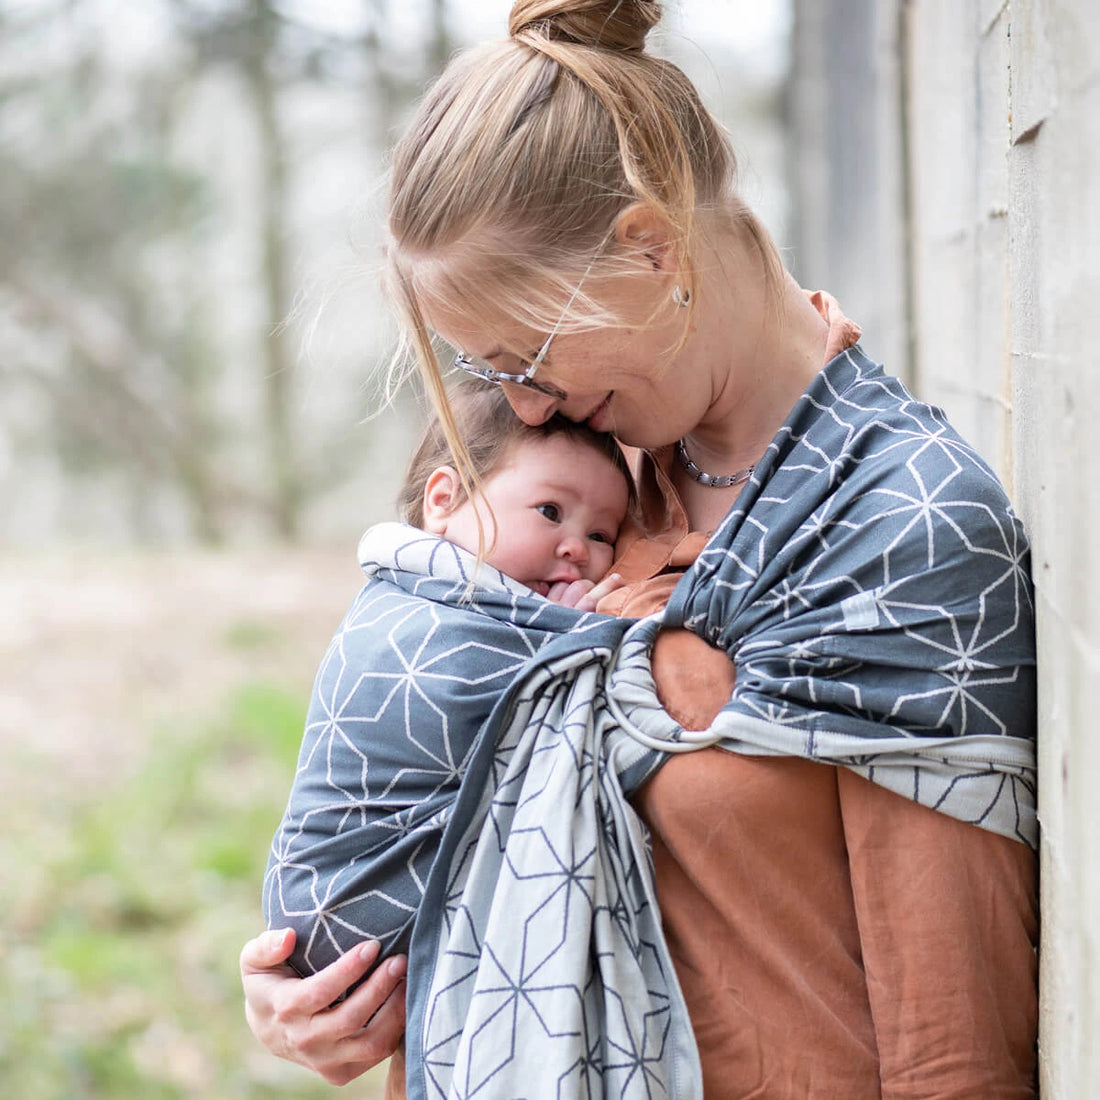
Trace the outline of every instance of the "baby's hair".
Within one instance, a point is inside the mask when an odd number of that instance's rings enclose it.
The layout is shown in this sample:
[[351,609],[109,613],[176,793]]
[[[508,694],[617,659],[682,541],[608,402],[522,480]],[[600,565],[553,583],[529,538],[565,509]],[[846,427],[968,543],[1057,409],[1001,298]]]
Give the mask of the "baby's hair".
[[[590,447],[609,461],[626,478],[631,508],[635,498],[634,482],[623,452],[613,437],[557,415],[537,426],[526,425],[510,407],[500,386],[465,376],[448,388],[448,397],[458,431],[468,453],[476,485],[480,485],[501,468],[514,448],[525,441],[539,440],[561,435]],[[400,517],[407,523],[422,528],[425,489],[431,473],[440,466],[456,464],[442,421],[436,415],[427,426],[409,464],[398,500]],[[461,504],[464,495],[454,503]]]

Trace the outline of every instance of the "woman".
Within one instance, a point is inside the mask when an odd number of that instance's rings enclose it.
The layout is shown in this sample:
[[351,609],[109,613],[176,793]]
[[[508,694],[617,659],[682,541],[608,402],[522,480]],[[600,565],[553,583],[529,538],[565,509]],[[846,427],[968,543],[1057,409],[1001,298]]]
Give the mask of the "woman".
[[[667,939],[696,1034],[707,1097],[1013,1097],[1034,1095],[1036,875],[1027,747],[1034,734],[1030,601],[1020,577],[1027,555],[1007,501],[977,484],[986,477],[932,409],[919,412],[851,346],[857,334],[824,297],[808,298],[786,274],[764,229],[736,195],[732,152],[684,76],[643,49],[660,7],[646,0],[525,0],[512,8],[510,40],[458,56],[425,101],[395,154],[388,254],[391,287],[428,384],[447,418],[431,333],[463,350],[455,365],[501,382],[517,415],[536,424],[558,411],[636,447],[645,525],[619,543],[615,569],[631,584],[600,608],[636,616],[662,605],[727,514],[743,529],[767,528],[753,576],[772,578],[753,602],[783,624],[832,607],[837,622],[792,657],[779,694],[819,721],[802,741],[770,742],[799,723],[764,706],[741,722],[759,741],[732,752],[716,747],[672,757],[634,799],[652,834],[657,890]],[[247,945],[242,957],[250,1025],[268,1047],[342,1084],[391,1051],[401,1035],[401,962],[392,961],[334,1009],[326,1007],[370,966],[371,947],[304,981],[280,968],[290,946],[273,933]],[[706,728],[722,704],[754,691],[761,657],[746,653],[753,625],[703,623],[706,612],[675,597],[669,621],[701,630],[665,629],[653,649],[654,678],[667,709],[687,728]],[[866,432],[884,480],[916,469],[914,455],[938,447],[962,479],[915,485],[887,539],[868,516],[832,525],[833,489],[861,476]],[[866,758],[823,747],[833,726],[867,717],[915,751],[908,788]],[[807,538],[872,550],[885,579],[875,589],[815,588],[814,559],[802,551]],[[860,393],[889,389],[888,412],[863,420],[817,462],[793,458],[808,408],[828,427],[862,404],[837,382],[855,371]],[[999,764],[964,775],[946,757],[975,732],[1022,752],[1019,783]],[[920,560],[937,598],[888,601],[895,556]],[[910,690],[908,661],[925,659],[929,648],[942,651],[931,672],[955,684],[939,712],[939,689]],[[806,484],[824,484],[819,507],[794,511],[802,470]],[[920,420],[920,446],[892,452],[910,414]],[[875,482],[859,499],[901,500],[898,490]],[[956,802],[957,791],[992,780],[994,794]],[[852,666],[877,669],[875,683],[847,683]],[[990,520],[996,548],[971,535]],[[992,558],[1009,563],[991,582],[985,570]],[[890,625],[888,655],[876,631]],[[449,422],[457,461],[465,454]],[[1012,655],[991,656],[1009,638]],[[918,701],[917,718],[897,717]]]

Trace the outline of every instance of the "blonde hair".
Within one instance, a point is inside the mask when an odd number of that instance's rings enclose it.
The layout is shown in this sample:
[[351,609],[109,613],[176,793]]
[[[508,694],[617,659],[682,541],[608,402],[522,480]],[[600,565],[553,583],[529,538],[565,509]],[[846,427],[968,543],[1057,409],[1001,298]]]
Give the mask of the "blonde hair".
[[[594,431],[586,425],[556,415],[538,426],[527,425],[514,414],[500,387],[472,378],[461,378],[448,389],[448,404],[468,454],[473,475],[481,483],[503,468],[515,448],[526,441],[547,439],[562,434],[577,444],[588,446],[622,474],[628,488],[628,507],[633,508],[635,501],[634,482],[622,451],[612,436]],[[433,470],[453,462],[451,445],[440,419],[436,416],[427,426],[409,464],[398,499],[399,514],[406,523],[422,528],[425,489]],[[453,503],[460,504],[466,497],[461,494]]]
[[505,319],[541,331],[574,331],[621,322],[582,288],[562,318],[562,308],[587,269],[586,287],[625,267],[623,252],[613,244],[615,220],[631,203],[642,202],[669,227],[681,283],[696,288],[702,275],[692,265],[703,224],[723,224],[747,233],[762,258],[765,277],[773,291],[780,285],[782,267],[768,233],[736,193],[736,160],[724,131],[702,105],[692,84],[676,66],[644,51],[646,36],[662,16],[658,0],[517,0],[509,20],[510,39],[477,47],[457,56],[426,95],[393,156],[387,253],[388,286],[406,331],[402,353],[413,353],[464,480],[474,471],[449,409],[425,316],[435,308],[458,310],[487,329]]

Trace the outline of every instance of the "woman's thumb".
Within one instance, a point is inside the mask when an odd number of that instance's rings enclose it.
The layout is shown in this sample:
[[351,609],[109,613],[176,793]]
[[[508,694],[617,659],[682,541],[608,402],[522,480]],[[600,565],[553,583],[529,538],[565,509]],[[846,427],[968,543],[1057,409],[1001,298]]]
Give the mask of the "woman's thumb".
[[267,931],[247,942],[241,952],[240,963],[242,970],[262,969],[284,963],[293,951],[295,940],[294,929],[286,928]]

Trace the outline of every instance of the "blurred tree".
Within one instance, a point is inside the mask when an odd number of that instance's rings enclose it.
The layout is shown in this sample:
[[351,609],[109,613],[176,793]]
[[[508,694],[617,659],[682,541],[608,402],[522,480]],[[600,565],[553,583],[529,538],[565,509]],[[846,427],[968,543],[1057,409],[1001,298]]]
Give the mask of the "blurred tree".
[[[213,464],[217,427],[209,402],[209,384],[215,372],[197,286],[184,261],[206,230],[208,194],[203,181],[169,158],[171,86],[150,76],[135,82],[124,102],[106,109],[118,90],[100,55],[84,47],[60,65],[5,66],[0,95],[0,283],[9,326],[22,330],[23,339],[8,340],[0,365],[0,380],[9,391],[14,384],[35,388],[51,413],[35,430],[39,445],[54,449],[63,469],[73,472],[123,464],[136,499],[147,497],[165,480],[173,483],[189,505],[195,532],[212,540],[222,533]],[[4,52],[48,59],[66,6],[41,6],[18,22],[8,14],[3,21]],[[135,526],[142,527],[141,508],[136,509]],[[171,298],[157,292],[171,286]]]
[[221,67],[232,70],[247,90],[259,139],[260,188],[257,195],[262,243],[262,282],[267,314],[275,326],[265,345],[261,363],[267,464],[272,476],[272,514],[277,533],[290,540],[299,535],[303,500],[312,479],[296,441],[290,405],[294,391],[295,356],[288,329],[279,322],[290,314],[294,295],[287,254],[290,221],[289,188],[292,154],[281,118],[281,102],[287,90],[309,81],[354,81],[380,105],[376,115],[382,122],[379,147],[393,118],[418,91],[424,81],[445,63],[453,46],[447,29],[447,0],[430,0],[425,36],[427,44],[420,69],[396,68],[388,60],[384,28],[388,13],[387,0],[365,0],[366,29],[362,34],[336,35],[289,14],[274,0],[244,0],[219,7],[193,0],[171,0],[179,26],[193,47],[196,68]]
[[[164,39],[120,64],[106,39],[126,39],[128,12],[97,0],[69,0],[14,6],[0,2],[0,298],[0,326],[6,335],[0,377],[9,409],[30,410],[20,430],[4,415],[19,447],[52,454],[66,477],[111,471],[129,494],[130,535],[157,533],[166,496],[184,503],[192,535],[211,542],[234,532],[242,515],[257,514],[283,539],[297,538],[311,494],[345,472],[323,439],[303,439],[296,398],[296,355],[287,321],[300,290],[295,276],[302,221],[296,209],[311,154],[293,112],[309,88],[360,97],[376,158],[394,119],[451,51],[446,0],[431,0],[418,40],[395,51],[387,0],[363,0],[361,23],[352,31],[310,21],[311,5],[271,0],[163,0],[158,28]],[[210,165],[181,154],[181,132],[224,125],[231,117],[251,136],[234,148],[235,165]],[[216,319],[224,296],[236,294],[263,324],[251,354],[231,350]],[[253,237],[239,252],[256,257],[248,288],[228,288],[212,269],[223,239],[244,233]],[[223,174],[231,172],[253,195],[244,221],[230,224]],[[212,79],[228,90],[223,117],[196,119],[196,105]],[[226,404],[225,392],[259,394],[261,407],[245,415]]]

